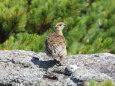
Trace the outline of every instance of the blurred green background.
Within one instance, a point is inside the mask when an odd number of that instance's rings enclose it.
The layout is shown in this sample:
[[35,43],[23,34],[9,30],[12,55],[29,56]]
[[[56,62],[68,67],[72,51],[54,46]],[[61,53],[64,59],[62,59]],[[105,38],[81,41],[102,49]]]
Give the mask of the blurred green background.
[[44,47],[45,47],[44,43],[47,36],[49,34],[53,32],[53,27],[56,23],[61,21],[62,22],[66,23],[69,27],[65,28],[63,32],[66,39],[67,45],[68,55],[73,54],[99,53],[106,52],[114,53],[115,55],[115,0],[0,0],[0,50],[23,50],[39,52],[44,52]]

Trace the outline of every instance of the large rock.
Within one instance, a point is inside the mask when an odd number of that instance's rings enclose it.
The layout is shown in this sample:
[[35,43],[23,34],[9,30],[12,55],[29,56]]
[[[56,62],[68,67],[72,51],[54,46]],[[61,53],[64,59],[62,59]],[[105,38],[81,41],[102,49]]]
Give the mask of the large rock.
[[92,80],[101,81],[109,79],[113,79],[111,80],[115,81],[115,55],[108,53],[93,54],[81,55],[76,55],[66,56],[63,61],[64,61],[64,65],[62,66],[57,66],[56,64],[57,62],[51,58],[45,55],[47,54],[43,53],[37,53],[30,51],[13,50],[11,51],[0,51],[0,86],[52,86],[56,85],[61,86],[82,86],[84,81],[88,81]]

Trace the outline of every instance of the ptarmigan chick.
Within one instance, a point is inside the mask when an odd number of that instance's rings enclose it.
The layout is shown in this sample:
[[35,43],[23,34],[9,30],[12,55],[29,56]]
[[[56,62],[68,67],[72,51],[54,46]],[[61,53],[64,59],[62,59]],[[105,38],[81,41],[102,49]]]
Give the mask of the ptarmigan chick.
[[59,65],[63,65],[62,61],[63,57],[67,54],[66,46],[66,42],[62,32],[63,28],[67,25],[62,22],[60,22],[56,24],[54,28],[54,33],[53,33],[49,35],[48,36],[45,43],[46,47],[45,49],[46,53],[48,56],[52,56],[52,58],[53,58],[60,62]]

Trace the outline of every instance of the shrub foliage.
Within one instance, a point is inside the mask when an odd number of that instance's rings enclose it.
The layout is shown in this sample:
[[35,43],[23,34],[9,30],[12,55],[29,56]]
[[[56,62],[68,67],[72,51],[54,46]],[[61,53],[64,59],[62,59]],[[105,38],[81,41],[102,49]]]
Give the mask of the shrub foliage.
[[15,49],[30,50],[38,52],[39,51],[44,51],[44,42],[46,38],[47,35],[53,31],[53,25],[58,22],[62,21],[68,24],[68,27],[64,29],[64,35],[66,39],[67,43],[67,46],[68,54],[78,54],[93,53],[108,52],[115,53],[115,4],[114,6],[115,0],[0,0],[0,49],[9,49],[7,50]]

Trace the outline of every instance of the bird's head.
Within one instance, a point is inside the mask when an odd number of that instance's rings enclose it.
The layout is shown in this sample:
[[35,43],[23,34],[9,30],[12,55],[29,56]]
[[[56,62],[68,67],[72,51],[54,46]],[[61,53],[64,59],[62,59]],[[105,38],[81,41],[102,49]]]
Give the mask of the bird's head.
[[54,28],[54,31],[62,31],[65,26],[67,26],[65,23],[61,22],[60,22],[56,24]]

